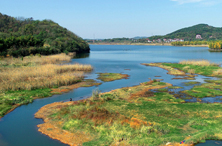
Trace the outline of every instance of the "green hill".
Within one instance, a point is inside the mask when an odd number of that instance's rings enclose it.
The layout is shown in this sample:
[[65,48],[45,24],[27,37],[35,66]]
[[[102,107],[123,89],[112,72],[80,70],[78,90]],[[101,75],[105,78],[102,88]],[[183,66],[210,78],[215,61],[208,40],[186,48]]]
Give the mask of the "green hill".
[[67,29],[62,27],[58,24],[50,20],[45,20],[41,21],[30,18],[26,19],[22,18],[14,18],[0,13],[0,55],[4,55],[8,54],[14,56],[25,56],[31,54],[42,54],[46,55],[51,54],[55,54],[63,52],[67,53],[70,52],[82,53],[83,52],[89,52],[90,49],[88,44],[81,38]]
[[193,26],[181,29],[178,30],[169,34],[162,36],[155,36],[149,37],[150,40],[157,39],[172,39],[176,38],[185,39],[187,41],[191,41],[196,40],[196,36],[197,34],[201,35],[203,41],[204,40],[221,40],[222,38],[222,28],[210,26],[206,24],[198,24]]

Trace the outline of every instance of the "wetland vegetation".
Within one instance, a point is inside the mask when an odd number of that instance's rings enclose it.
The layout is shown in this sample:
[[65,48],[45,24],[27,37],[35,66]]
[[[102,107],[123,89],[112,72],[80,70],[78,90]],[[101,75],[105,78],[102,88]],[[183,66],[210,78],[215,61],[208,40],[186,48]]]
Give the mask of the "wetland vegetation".
[[130,76],[126,74],[116,73],[98,73],[99,75],[100,76],[96,79],[98,79],[105,82],[114,81],[115,80],[126,79]]
[[33,56],[29,56],[18,58],[5,58],[0,60],[0,103],[0,116],[2,116],[12,109],[20,105],[25,104],[32,102],[34,98],[40,98],[49,96],[53,95],[51,94],[52,88],[57,88],[62,86],[66,86],[71,85],[83,81],[84,73],[92,70],[92,66],[88,65],[75,64],[69,65],[62,65],[58,63],[69,62],[71,58],[67,55],[63,54],[58,55],[44,56],[39,55]]
[[[74,144],[93,145],[166,145],[169,141],[171,145],[178,145],[181,141],[185,140],[185,145],[193,145],[194,143],[203,142],[207,139],[222,139],[221,127],[222,113],[222,104],[218,103],[209,104],[205,103],[201,103],[201,100],[196,100],[199,102],[187,103],[182,99],[176,97],[168,91],[166,87],[170,89],[179,89],[180,87],[155,80],[151,80],[132,87],[126,87],[110,91],[111,92],[101,93],[97,90],[93,91],[92,97],[81,101],[69,102],[62,102],[50,104],[43,107],[34,115],[38,118],[43,118],[46,123],[38,125],[40,131],[43,133],[70,145]],[[211,63],[205,60],[197,61],[183,61],[179,63],[161,63],[151,64],[151,66],[157,66],[169,70],[171,74],[176,75],[188,76],[196,73],[201,75],[221,77],[220,68],[217,64]],[[222,95],[221,80],[206,80],[207,83],[195,86],[190,90],[183,91],[183,93],[196,98],[211,97]],[[64,130],[69,137],[64,139],[64,135],[58,134]],[[194,85],[199,82],[188,82],[189,85]],[[188,70],[193,68],[192,72]],[[74,139],[70,137],[75,137]]]
[[[92,145],[145,145],[164,145],[169,142],[174,145],[186,139],[186,144],[190,145],[206,139],[222,139],[221,126],[220,122],[222,117],[222,104],[186,103],[181,99],[177,99],[172,95],[167,92],[151,92],[150,89],[154,89],[163,88],[172,85],[161,82],[151,82],[141,83],[141,85],[114,90],[110,92],[99,94],[86,100],[75,102],[51,104],[41,108],[35,116],[38,118],[43,118],[48,124],[39,125],[40,131],[45,134],[51,133],[54,130],[48,128],[49,123],[60,129],[63,129],[72,134],[76,137],[80,132],[82,137],[78,137],[75,144]],[[58,134],[54,133],[53,137],[57,139],[63,139],[63,137],[58,137]],[[67,144],[73,143],[73,139],[65,139]]]

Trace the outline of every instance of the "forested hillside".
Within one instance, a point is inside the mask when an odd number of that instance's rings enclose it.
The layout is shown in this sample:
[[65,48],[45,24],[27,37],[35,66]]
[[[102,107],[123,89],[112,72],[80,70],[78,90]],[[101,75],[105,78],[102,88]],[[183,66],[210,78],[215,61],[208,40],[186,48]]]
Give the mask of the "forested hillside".
[[187,41],[191,41],[196,40],[196,35],[201,35],[203,41],[204,40],[221,40],[222,38],[222,28],[210,26],[206,24],[198,24],[193,26],[181,29],[166,35],[162,36],[157,36],[149,37],[150,40],[157,39],[172,39],[176,38],[185,39]]
[[89,46],[84,40],[65,28],[61,27],[56,23],[50,20],[45,20],[41,21],[30,18],[26,19],[22,18],[14,18],[0,13],[0,56],[5,56],[8,54],[14,56],[24,56],[32,54],[42,54],[44,55],[61,53],[62,52],[66,53],[71,52],[75,52],[79,53],[84,52],[89,52]]

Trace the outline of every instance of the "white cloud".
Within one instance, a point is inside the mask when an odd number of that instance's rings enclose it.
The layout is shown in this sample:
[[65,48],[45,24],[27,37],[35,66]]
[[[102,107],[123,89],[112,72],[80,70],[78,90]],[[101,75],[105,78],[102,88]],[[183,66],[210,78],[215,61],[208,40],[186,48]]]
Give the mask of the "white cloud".
[[204,1],[202,0],[172,0],[170,1],[174,1],[180,4],[191,3],[196,3]]
[[211,6],[216,4],[221,3],[220,0],[170,0],[176,2],[181,5],[183,4],[190,3],[197,3],[204,6]]

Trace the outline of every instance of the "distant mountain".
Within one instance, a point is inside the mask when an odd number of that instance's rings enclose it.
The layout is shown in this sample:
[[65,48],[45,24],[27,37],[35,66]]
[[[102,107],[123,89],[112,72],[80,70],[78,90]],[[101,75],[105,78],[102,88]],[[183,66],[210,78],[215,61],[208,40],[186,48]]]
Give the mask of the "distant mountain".
[[22,56],[26,55],[39,53],[42,54],[54,54],[63,52],[67,53],[68,52],[75,52],[79,53],[84,52],[89,52],[89,45],[81,38],[72,32],[62,27],[58,24],[50,20],[45,20],[41,21],[37,20],[33,20],[33,18],[28,18],[26,19],[21,17],[17,18],[12,17],[7,15],[0,14],[0,53],[4,51],[6,53],[13,54],[12,52]]
[[163,36],[153,36],[148,38],[151,39],[168,39],[172,39],[177,38],[184,39],[189,41],[194,40],[196,40],[196,35],[201,35],[201,36],[203,40],[218,39],[222,39],[222,28],[218,27],[208,26],[210,25],[204,24],[198,24],[193,26],[181,29],[180,29],[176,31]]

